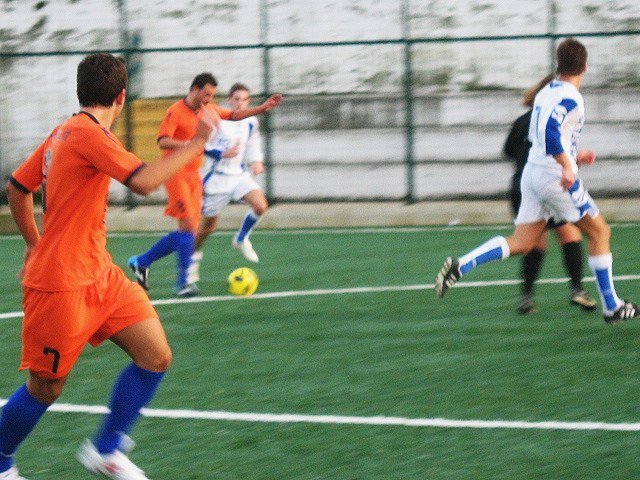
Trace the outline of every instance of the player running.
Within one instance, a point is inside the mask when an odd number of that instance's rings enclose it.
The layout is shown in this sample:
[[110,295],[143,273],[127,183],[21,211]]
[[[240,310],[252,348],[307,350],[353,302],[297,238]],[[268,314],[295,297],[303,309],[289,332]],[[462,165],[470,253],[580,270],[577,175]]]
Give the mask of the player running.
[[[199,169],[202,161],[202,151],[196,153],[187,165],[165,184],[168,196],[165,215],[173,217],[177,220],[178,229],[166,235],[157,242],[145,253],[132,256],[128,262],[138,282],[145,290],[149,290],[149,268],[151,264],[173,252],[177,252],[178,258],[176,293],[177,297],[190,297],[198,294],[197,285],[188,281],[188,272],[195,245],[195,236],[200,222],[203,188]],[[228,110],[210,102],[218,91],[216,78],[210,73],[205,72],[196,76],[192,82],[188,95],[174,104],[167,110],[158,133],[158,144],[165,156],[190,141],[194,134],[199,112],[210,109],[214,109],[223,120],[239,120],[269,111],[279,105],[283,96],[279,94],[273,95],[260,106],[248,109]]]
[[[30,370],[27,382],[10,396],[0,415],[0,480],[21,480],[13,459],[15,452],[48,408],[60,395],[70,372],[87,342],[95,346],[108,339],[122,349],[133,361],[122,371],[112,390],[110,410],[93,439],[84,441],[77,458],[89,472],[120,480],[145,480],[147,476],[124,455],[131,445],[128,434],[139,417],[139,412],[152,398],[172,360],[172,353],[160,320],[143,289],[126,277],[107,252],[105,219],[110,181],[114,178],[138,194],[147,195],[164,183],[201,151],[212,130],[216,116],[203,113],[194,128],[191,140],[161,161],[146,165],[132,153],[128,152],[109,130],[124,107],[127,78],[125,62],[109,54],[92,54],[81,60],[77,72],[77,92],[81,112],[60,124],[8,180],[7,193],[12,215],[26,243],[25,263],[21,271],[24,313],[20,370]],[[42,192],[44,227],[41,236],[34,218],[33,193],[40,188]]]
[[[251,176],[264,172],[264,160],[258,119],[253,116],[240,121],[221,121],[219,127],[205,147],[206,164],[204,178],[204,196],[201,222],[196,236],[195,247],[189,274],[189,282],[199,281],[199,266],[203,256],[202,247],[210,234],[214,232],[217,226],[219,214],[232,200],[246,202],[250,207],[232,241],[233,246],[239,249],[246,259],[258,263],[259,259],[248,237],[269,206],[264,192]],[[249,88],[245,84],[237,83],[231,87],[228,97],[228,103],[232,111],[243,110],[248,107],[250,100]]]
[[436,279],[436,292],[440,298],[463,276],[479,265],[492,261],[505,259],[514,255],[527,253],[534,247],[544,232],[549,219],[575,223],[588,237],[589,265],[594,274],[602,303],[605,322],[611,323],[640,317],[640,310],[636,304],[619,298],[614,287],[612,269],[612,256],[610,246],[610,229],[581,180],[576,177],[578,165],[591,164],[595,161],[595,153],[587,150],[577,151],[577,141],[584,122],[585,112],[583,98],[579,91],[587,66],[587,51],[583,44],[573,38],[569,38],[560,43],[557,50],[557,78],[540,91],[535,98],[529,132],[529,139],[532,144],[521,182],[522,200],[515,223],[515,231],[509,238],[497,236],[459,258],[447,258]]
[[[555,75],[547,75],[534,86],[525,92],[522,103],[530,109],[518,117],[514,122],[508,136],[503,149],[505,155],[513,160],[516,168],[512,178],[510,195],[511,205],[516,216],[521,202],[520,185],[523,171],[527,161],[531,143],[528,139],[528,135],[534,99],[538,92],[554,79]],[[571,288],[569,297],[572,304],[580,306],[584,310],[591,311],[597,309],[597,304],[582,287],[583,270],[583,254],[581,245],[583,238],[579,228],[572,223],[558,222],[550,219],[547,225],[547,230],[553,229],[562,250],[565,267],[569,276]],[[524,314],[536,313],[537,309],[534,299],[534,286],[540,272],[547,248],[548,236],[546,231],[531,251],[522,257],[521,270],[522,281],[521,294],[517,309],[519,313]]]

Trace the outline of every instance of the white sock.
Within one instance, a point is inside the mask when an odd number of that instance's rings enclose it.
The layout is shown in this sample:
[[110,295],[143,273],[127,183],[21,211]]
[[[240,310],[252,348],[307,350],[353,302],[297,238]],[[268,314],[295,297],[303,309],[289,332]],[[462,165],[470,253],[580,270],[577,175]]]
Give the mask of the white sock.
[[493,261],[507,259],[510,255],[510,249],[505,237],[501,236],[496,236],[486,242],[468,253],[459,258],[460,266],[460,272],[464,275],[479,265]]
[[612,265],[612,253],[589,256],[588,263],[595,277],[603,308],[604,313],[608,314],[612,313],[623,304],[622,300],[617,296],[613,282]]

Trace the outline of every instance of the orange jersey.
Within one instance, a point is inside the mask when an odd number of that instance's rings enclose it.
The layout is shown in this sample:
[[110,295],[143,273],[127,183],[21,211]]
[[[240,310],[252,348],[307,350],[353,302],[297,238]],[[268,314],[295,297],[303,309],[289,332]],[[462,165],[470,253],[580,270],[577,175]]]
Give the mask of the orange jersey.
[[[183,98],[169,107],[164,117],[157,135],[158,140],[164,137],[168,137],[175,140],[186,141],[191,140],[195,135],[198,121],[197,112],[190,108]],[[194,157],[178,174],[184,171],[196,171],[200,168],[201,164],[202,153]],[[223,120],[231,118],[231,110],[225,109],[215,104],[208,104],[206,108],[213,108]],[[163,149],[163,157],[169,155],[173,149]]]
[[127,151],[118,139],[89,114],[83,112],[72,117],[57,127],[26,161],[14,172],[10,180],[15,186],[25,192],[34,192],[42,185],[44,217],[42,237],[30,256],[27,263],[23,285],[36,290],[47,291],[65,291],[74,290],[93,283],[111,267],[112,260],[106,249],[106,232],[105,219],[110,181],[112,177],[124,184],[143,164],[134,154]]

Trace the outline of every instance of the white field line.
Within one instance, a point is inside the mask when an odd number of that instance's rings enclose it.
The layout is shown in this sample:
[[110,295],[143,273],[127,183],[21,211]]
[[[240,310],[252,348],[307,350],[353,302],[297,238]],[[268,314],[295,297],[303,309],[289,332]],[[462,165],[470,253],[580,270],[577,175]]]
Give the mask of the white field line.
[[[152,305],[170,305],[192,303],[206,303],[228,301],[240,301],[311,296],[390,292],[425,290],[431,290],[435,288],[435,284],[418,284],[414,285],[385,286],[373,287],[357,287],[337,289],[322,289],[261,293],[246,297],[229,295],[215,296],[203,296],[187,298],[174,298],[153,300]],[[451,288],[477,288],[493,286],[506,286],[520,284],[521,280],[510,280],[478,281],[461,281]],[[551,284],[566,283],[569,278],[550,278],[537,280],[536,284]],[[614,277],[615,282],[640,280],[640,275],[623,275]],[[23,311],[0,313],[0,319],[22,318]],[[595,277],[584,277],[583,282],[593,282]]]
[[[494,429],[560,430],[605,431],[622,431],[635,432],[640,431],[640,423],[573,422],[553,421],[530,422],[524,421],[490,420],[459,420],[439,418],[414,418],[378,416],[372,417],[326,415],[242,413],[222,411],[210,411],[179,409],[152,409],[144,408],[141,414],[147,417],[169,419],[183,419],[225,421],[237,421],[257,423],[294,423],[360,425],[414,427]],[[48,411],[62,413],[105,414],[110,411],[106,406],[65,404],[61,403],[51,405]],[[0,399],[0,407],[6,403],[6,399]]]
[[[357,234],[364,233],[368,234],[387,233],[413,233],[459,231],[481,231],[512,230],[514,225],[509,224],[505,225],[442,225],[407,227],[369,227],[359,228],[355,227],[351,228],[312,228],[290,229],[259,229],[254,232],[255,235],[270,235],[279,236],[324,234],[328,235],[333,234],[339,235],[348,234]],[[148,232],[114,232],[108,233],[108,238],[133,238],[160,237],[165,236],[167,232],[150,231]],[[631,223],[613,223],[609,225],[613,228],[637,228],[640,223],[629,222]],[[212,235],[221,236],[230,236],[234,234],[236,230],[221,230],[213,233]],[[5,240],[22,240],[21,235],[0,235],[0,241]]]

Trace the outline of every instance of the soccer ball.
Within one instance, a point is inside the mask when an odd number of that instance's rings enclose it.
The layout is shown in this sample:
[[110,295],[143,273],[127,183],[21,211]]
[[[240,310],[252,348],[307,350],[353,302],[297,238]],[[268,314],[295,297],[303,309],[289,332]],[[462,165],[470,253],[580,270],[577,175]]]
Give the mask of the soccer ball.
[[229,292],[235,295],[248,296],[253,294],[258,287],[259,281],[257,274],[250,268],[242,267],[244,268],[239,268],[233,271],[228,277]]

